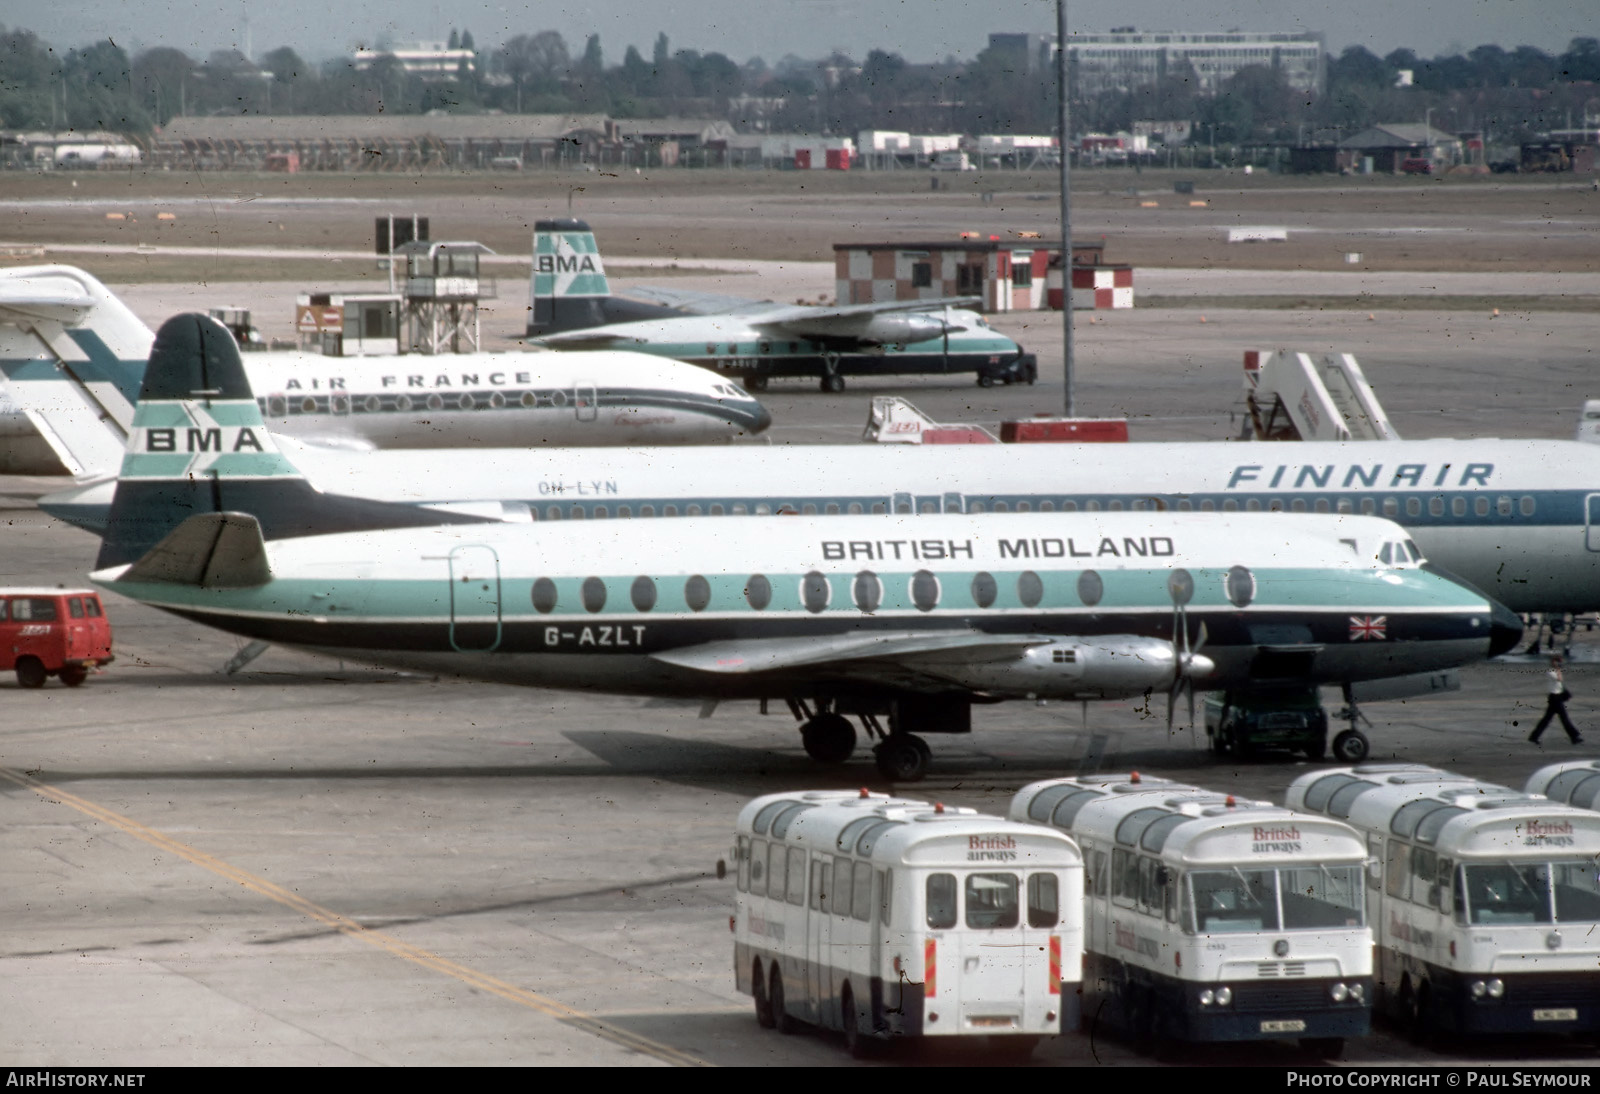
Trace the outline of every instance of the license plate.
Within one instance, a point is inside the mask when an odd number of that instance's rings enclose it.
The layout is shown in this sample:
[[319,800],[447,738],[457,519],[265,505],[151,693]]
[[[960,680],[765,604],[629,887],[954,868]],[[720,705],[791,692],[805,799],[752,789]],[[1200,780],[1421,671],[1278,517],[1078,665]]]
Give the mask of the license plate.
[[1549,1009],[1535,1009],[1532,1016],[1534,1021],[1576,1021],[1578,1017],[1578,1012],[1576,1008],[1553,1008]]
[[973,1027],[996,1028],[1013,1028],[1017,1021],[1013,1016],[973,1016],[968,1019],[968,1024]]
[[1263,1020],[1260,1024],[1260,1033],[1296,1033],[1305,1031],[1306,1025],[1304,1020]]

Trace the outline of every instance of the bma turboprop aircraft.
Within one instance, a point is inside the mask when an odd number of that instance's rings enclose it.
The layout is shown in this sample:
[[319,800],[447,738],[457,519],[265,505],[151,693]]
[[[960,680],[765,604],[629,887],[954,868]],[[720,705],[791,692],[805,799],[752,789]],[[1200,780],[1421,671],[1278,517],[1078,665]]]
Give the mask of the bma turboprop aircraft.
[[[765,408],[735,384],[659,356],[616,351],[577,355],[535,352],[335,357],[298,351],[246,354],[246,369],[270,428],[320,444],[357,449],[548,445],[650,445],[722,442],[763,431],[772,421]],[[0,408],[0,436],[10,440],[7,471],[53,470],[40,436],[72,474],[114,473],[154,334],[93,276],[68,266],[14,268],[0,273],[0,363],[16,406]],[[61,431],[39,427],[51,407],[89,423],[106,420],[114,427],[109,436],[73,430],[81,440],[75,448]]]
[[527,338],[560,350],[626,349],[661,355],[702,366],[761,391],[772,377],[819,376],[822,391],[843,392],[847,375],[945,374],[976,373],[978,383],[1035,382],[1036,360],[1008,337],[990,328],[982,315],[959,306],[973,302],[971,297],[825,306],[785,305],[716,294],[655,287],[632,290],[638,300],[613,296],[592,231],[581,219],[540,220],[535,227]]
[[[1103,698],[1233,687],[1286,678],[1337,684],[1449,668],[1501,653],[1522,635],[1519,620],[1472,588],[1426,569],[1398,525],[1370,517],[1131,513],[1041,513],[993,515],[774,517],[763,520],[513,524],[316,492],[266,432],[230,335],[212,320],[194,315],[173,318],[158,333],[114,501],[111,527],[164,535],[146,550],[124,535],[105,539],[94,581],[129,597],[244,637],[372,663],[536,686],[685,698],[783,700],[801,720],[806,751],[822,761],[843,762],[856,744],[850,714],[878,736],[877,765],[888,778],[919,778],[930,754],[914,732],[968,732],[972,705],[1014,698]],[[1335,739],[1336,752],[1365,754],[1365,741],[1353,732]]]

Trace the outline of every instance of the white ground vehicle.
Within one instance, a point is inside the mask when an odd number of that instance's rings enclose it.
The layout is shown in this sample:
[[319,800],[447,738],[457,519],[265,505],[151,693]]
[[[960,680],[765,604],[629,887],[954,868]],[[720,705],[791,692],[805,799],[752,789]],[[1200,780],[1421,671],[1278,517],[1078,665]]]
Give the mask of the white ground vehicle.
[[1600,811],[1600,760],[1579,760],[1549,765],[1538,770],[1530,777],[1523,788],[1525,793],[1542,795],[1552,800],[1590,810]]
[[1082,943],[1082,859],[1075,842],[1058,832],[958,809],[862,792],[796,792],[759,797],[741,809],[736,829],[735,966],[738,989],[754,996],[758,1022],[790,1033],[802,1022],[842,1031],[853,1055],[872,1037],[988,1035],[1020,1051],[1077,1023]]
[[1344,819],[1365,835],[1371,859],[1367,880],[1368,915],[1378,940],[1379,1005],[1424,1037],[1434,1033],[1592,1033],[1600,1029],[1600,814],[1422,765],[1375,764],[1315,771],[1292,782],[1285,801],[1289,807]]
[[1295,1038],[1321,1055],[1338,1056],[1345,1038],[1369,1032],[1373,934],[1366,926],[1361,883],[1366,849],[1360,835],[1345,824],[1138,773],[1046,780],[1024,787],[1012,800],[1011,819],[1052,825],[1073,835],[1086,857],[1084,1019],[1118,1024],[1140,1045],[1171,1039],[1200,1042]]

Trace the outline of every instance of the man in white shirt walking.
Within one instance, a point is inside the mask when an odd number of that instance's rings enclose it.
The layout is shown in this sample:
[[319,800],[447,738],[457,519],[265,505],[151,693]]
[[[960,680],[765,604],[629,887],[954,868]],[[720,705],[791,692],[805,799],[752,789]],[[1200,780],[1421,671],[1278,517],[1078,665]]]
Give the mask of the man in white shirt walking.
[[1573,744],[1580,744],[1583,740],[1567,714],[1566,701],[1572,696],[1564,683],[1563,660],[1560,656],[1552,656],[1548,674],[1548,686],[1547,705],[1543,715],[1528,739],[1531,743],[1538,744],[1543,733],[1553,718],[1559,717],[1564,728]]

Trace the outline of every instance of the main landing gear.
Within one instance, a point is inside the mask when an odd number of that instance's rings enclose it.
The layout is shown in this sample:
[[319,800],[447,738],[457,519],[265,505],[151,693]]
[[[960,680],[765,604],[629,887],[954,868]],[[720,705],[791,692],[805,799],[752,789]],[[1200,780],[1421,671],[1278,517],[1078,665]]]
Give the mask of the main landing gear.
[[1347,683],[1344,688],[1345,707],[1338,712],[1336,717],[1347,720],[1350,727],[1335,735],[1331,743],[1331,749],[1336,761],[1347,764],[1357,764],[1366,760],[1370,751],[1370,742],[1358,727],[1358,721],[1370,727],[1371,723],[1359,709],[1352,696],[1350,687]]
[[840,359],[838,354],[829,353],[823,355],[823,371],[820,382],[820,390],[826,393],[836,394],[844,391],[846,386],[844,378],[838,373]]
[[[835,766],[848,762],[855,750],[858,735],[849,718],[835,710],[821,706],[814,712],[803,700],[791,699],[788,704],[800,726],[802,743],[808,755],[820,763]],[[872,748],[878,772],[886,779],[895,782],[915,782],[925,777],[931,760],[931,749],[921,737],[899,730],[885,731],[875,714],[859,714],[859,719],[868,736],[878,741]]]

